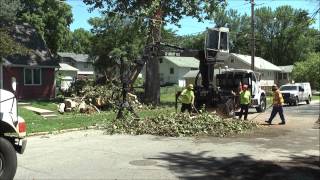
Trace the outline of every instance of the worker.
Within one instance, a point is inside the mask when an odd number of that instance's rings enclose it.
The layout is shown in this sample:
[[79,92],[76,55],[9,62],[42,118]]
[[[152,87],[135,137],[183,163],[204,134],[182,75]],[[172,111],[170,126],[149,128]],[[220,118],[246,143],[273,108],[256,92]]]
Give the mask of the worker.
[[191,84],[189,84],[186,89],[183,90],[180,95],[179,99],[182,104],[181,111],[181,112],[185,112],[185,110],[188,110],[189,113],[193,112],[192,111],[193,106],[194,108],[194,100],[195,98],[193,90],[193,85]]
[[239,119],[241,119],[243,114],[244,114],[244,120],[247,120],[248,111],[251,100],[251,94],[249,90],[248,89],[248,85],[244,84],[242,87],[242,90],[240,92],[240,105],[241,111],[240,109]]
[[272,86],[273,96],[273,107],[269,120],[265,121],[266,123],[271,124],[272,120],[273,120],[277,113],[279,113],[282,122],[278,124],[281,125],[285,125],[285,120],[283,112],[283,107],[284,100],[282,95],[278,88],[278,87],[276,84]]

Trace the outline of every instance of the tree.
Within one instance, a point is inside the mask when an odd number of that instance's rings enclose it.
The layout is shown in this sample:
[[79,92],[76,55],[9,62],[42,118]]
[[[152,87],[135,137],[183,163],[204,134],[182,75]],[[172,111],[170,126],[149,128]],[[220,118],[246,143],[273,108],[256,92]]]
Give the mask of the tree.
[[82,28],[81,28],[74,30],[74,32],[70,31],[64,37],[66,38],[62,39],[60,51],[63,52],[72,52],[76,53],[89,54],[91,49],[91,41],[93,34],[89,31],[86,30]]
[[[124,16],[133,16],[137,18],[148,18],[148,22],[147,26],[148,32],[148,38],[147,43],[150,44],[160,40],[159,33],[162,25],[166,22],[178,24],[179,20],[184,16],[191,16],[197,18],[201,20],[207,15],[211,15],[221,4],[221,0],[213,0],[209,1],[205,0],[192,1],[188,0],[168,0],[164,1],[158,0],[147,0],[143,1],[139,0],[134,0],[130,1],[124,0],[117,0],[113,1],[107,0],[82,0],[88,5],[92,5],[92,9],[97,8],[104,9],[106,13],[114,13],[121,14]],[[146,66],[145,103],[150,103],[155,105],[159,104],[160,98],[160,87],[159,66],[159,62],[155,57],[151,57],[152,59],[148,60]]]
[[11,36],[10,36],[5,28],[0,28],[0,64],[2,60],[2,57],[6,57],[6,56],[18,53],[24,54],[28,52],[28,49],[26,48],[22,45],[21,44],[14,41]]
[[119,66],[119,61],[121,58],[128,64],[137,59],[142,53],[143,46],[146,40],[144,27],[145,26],[141,25],[142,21],[130,21],[130,19],[117,16],[106,16],[102,18],[92,18],[88,21],[93,27],[92,32],[94,35],[92,38],[91,55],[96,59],[94,63],[96,70],[101,73],[105,75],[110,81],[117,76],[117,70]]
[[320,89],[320,81],[319,83],[320,75],[320,53],[318,52],[316,53],[311,53],[307,56],[306,60],[295,63],[294,66],[292,74],[293,75],[293,79],[298,82],[310,82],[311,85],[313,89]]
[[18,12],[22,7],[20,1],[21,0],[1,0],[0,3],[0,25],[3,24],[11,23],[15,21],[16,20],[16,16]]
[[[301,59],[306,59],[306,56],[311,52],[315,51],[319,46],[319,38],[314,38],[319,32],[309,27],[313,22],[306,11],[299,9],[294,9],[289,6],[281,6],[274,10],[269,7],[263,7],[255,10],[256,24],[255,23],[256,51],[256,55],[264,58],[277,65],[288,65],[298,61]],[[250,54],[250,37],[251,31],[250,18],[245,14],[240,16],[237,11],[232,9],[227,11],[223,10],[217,11],[215,15],[212,18],[216,24],[216,26],[227,26],[230,30],[230,52],[246,54]]]
[[264,7],[256,10],[256,16],[257,20],[256,24],[257,34],[256,32],[257,42],[257,48],[256,52],[258,56],[264,57],[277,65],[285,65],[292,64],[300,59],[305,59],[308,53],[310,53],[310,49],[313,45],[312,41],[313,37],[308,36],[307,32],[310,30],[309,25],[311,25],[312,21],[308,14],[305,10],[298,9],[294,9],[289,6],[282,6],[273,11],[269,8]]
[[66,37],[69,33],[69,26],[72,22],[72,14],[71,7],[63,1],[51,0],[21,0],[22,6],[23,4],[23,9],[19,12],[18,17],[22,22],[26,22],[34,26],[38,31],[44,38],[49,48],[53,53],[57,53],[61,48],[61,44]]
[[0,3],[0,64],[2,60],[2,58],[15,53],[25,53],[27,52],[27,48],[26,48],[12,39],[8,32],[8,25],[9,27],[11,23],[12,25],[16,19],[16,15],[20,9],[21,8],[21,4],[19,0],[1,0]]

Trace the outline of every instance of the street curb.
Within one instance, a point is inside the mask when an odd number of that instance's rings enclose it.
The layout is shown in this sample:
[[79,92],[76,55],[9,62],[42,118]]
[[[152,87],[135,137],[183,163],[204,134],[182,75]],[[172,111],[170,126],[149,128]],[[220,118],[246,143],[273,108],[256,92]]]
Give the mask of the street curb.
[[46,135],[53,135],[60,134],[64,133],[77,131],[88,130],[96,129],[99,130],[103,129],[102,127],[98,126],[87,126],[89,127],[84,127],[76,128],[66,129],[54,131],[41,132],[29,133],[28,132],[27,137],[41,136]]

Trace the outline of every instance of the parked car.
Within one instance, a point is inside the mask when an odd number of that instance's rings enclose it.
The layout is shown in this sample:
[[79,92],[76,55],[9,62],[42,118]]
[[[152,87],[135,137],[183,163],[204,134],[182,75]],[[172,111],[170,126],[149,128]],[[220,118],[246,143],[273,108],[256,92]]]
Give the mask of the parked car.
[[307,104],[310,104],[312,95],[311,90],[310,83],[295,83],[293,84],[287,84],[280,87],[280,92],[282,93],[284,100],[284,102],[290,105],[297,105],[300,103],[298,102],[306,101]]

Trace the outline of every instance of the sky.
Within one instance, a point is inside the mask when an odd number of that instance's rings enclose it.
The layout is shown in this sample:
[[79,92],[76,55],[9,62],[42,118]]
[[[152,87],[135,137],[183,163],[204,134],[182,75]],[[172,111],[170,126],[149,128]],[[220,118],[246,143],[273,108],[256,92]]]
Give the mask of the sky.
[[[70,27],[72,31],[78,28],[83,28],[87,30],[91,30],[91,26],[88,24],[88,20],[92,17],[99,17],[100,15],[99,11],[95,10],[94,12],[88,13],[88,7],[80,0],[67,0],[67,3],[72,6],[73,18],[73,22]],[[273,10],[280,6],[289,5],[297,9],[302,9],[307,10],[312,15],[320,6],[320,0],[255,0],[256,8],[259,8],[265,6],[270,6]],[[174,25],[168,25],[165,27],[175,30],[178,35],[185,35],[196,34],[204,31],[208,27],[213,27],[214,25],[213,21],[198,22],[197,20],[190,17],[184,17],[180,22],[181,27],[180,28]],[[227,9],[235,9],[241,14],[247,13],[249,16],[251,13],[251,6],[249,1],[243,0],[227,0],[228,4]],[[318,13],[316,19],[316,23],[312,26],[315,28],[320,29],[320,25],[319,21],[320,17],[320,13]]]

